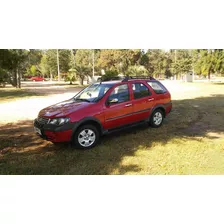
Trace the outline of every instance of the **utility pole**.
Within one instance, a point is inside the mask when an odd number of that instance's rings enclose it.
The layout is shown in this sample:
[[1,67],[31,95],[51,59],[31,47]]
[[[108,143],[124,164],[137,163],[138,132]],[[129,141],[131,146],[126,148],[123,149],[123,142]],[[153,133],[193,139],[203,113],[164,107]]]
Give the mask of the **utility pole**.
[[59,53],[57,48],[57,59],[58,73],[58,81],[60,81],[60,73],[59,60]]

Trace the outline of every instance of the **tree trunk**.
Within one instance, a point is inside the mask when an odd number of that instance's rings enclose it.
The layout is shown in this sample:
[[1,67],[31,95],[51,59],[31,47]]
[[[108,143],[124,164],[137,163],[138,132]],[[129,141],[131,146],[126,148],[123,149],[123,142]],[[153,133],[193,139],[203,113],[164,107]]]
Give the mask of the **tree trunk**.
[[16,85],[16,70],[13,70],[12,73],[12,81],[10,78],[10,84],[14,87],[16,87],[17,83]]
[[18,88],[21,88],[21,74],[18,69]]
[[81,80],[81,85],[85,84],[84,83],[84,77],[82,77]]
[[50,81],[52,81],[52,73],[50,68]]
[[19,84],[18,83],[19,76],[18,72],[18,68],[16,68],[15,75],[15,85],[17,89],[18,87]]
[[211,74],[210,76],[211,70],[209,68],[208,75],[208,79],[210,82]]

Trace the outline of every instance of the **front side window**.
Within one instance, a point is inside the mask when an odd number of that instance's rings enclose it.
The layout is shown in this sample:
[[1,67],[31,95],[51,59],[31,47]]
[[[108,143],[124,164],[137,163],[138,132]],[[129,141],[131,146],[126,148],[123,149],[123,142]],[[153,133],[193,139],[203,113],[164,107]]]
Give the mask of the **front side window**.
[[152,95],[151,94],[151,93],[148,88],[147,86],[146,86],[142,83],[135,83],[133,84],[132,85],[133,93],[134,95],[134,99],[137,99],[142,98],[148,96]]
[[147,81],[148,85],[150,85],[155,92],[155,93],[160,94],[167,92],[166,91],[166,90],[160,83],[156,82],[148,82]]
[[108,102],[111,103],[111,102],[114,103],[119,103],[129,101],[130,97],[128,86],[127,84],[122,84],[124,85],[120,85],[115,88],[114,89],[110,95],[108,99]]
[[74,97],[74,100],[80,101],[95,102],[102,98],[106,93],[113,85],[114,84],[104,84],[102,83],[100,84],[98,83],[91,85],[83,90]]

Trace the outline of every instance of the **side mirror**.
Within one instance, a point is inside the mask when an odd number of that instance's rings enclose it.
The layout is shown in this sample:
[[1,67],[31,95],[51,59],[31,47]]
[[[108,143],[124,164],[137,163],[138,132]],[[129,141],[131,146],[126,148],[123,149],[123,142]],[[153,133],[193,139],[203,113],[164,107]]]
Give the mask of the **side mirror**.
[[109,101],[109,105],[110,104],[118,103],[118,99],[117,98],[113,98],[113,99]]

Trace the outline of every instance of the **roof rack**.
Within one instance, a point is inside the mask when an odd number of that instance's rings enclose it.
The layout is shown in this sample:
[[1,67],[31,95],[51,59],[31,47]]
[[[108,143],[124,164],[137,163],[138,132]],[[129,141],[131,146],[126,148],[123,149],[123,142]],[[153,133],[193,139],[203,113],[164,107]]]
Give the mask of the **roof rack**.
[[121,80],[122,82],[126,82],[130,80],[136,79],[137,80],[141,79],[148,80],[156,80],[156,79],[150,76],[126,76],[120,77],[118,76],[104,77],[103,76],[97,80],[101,81],[99,82],[110,81],[114,81],[118,80],[117,81]]
[[130,80],[137,79],[152,80],[156,80],[156,79],[150,76],[127,76],[121,81],[124,82],[129,81]]

